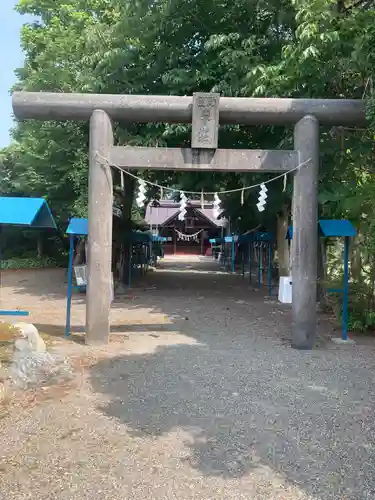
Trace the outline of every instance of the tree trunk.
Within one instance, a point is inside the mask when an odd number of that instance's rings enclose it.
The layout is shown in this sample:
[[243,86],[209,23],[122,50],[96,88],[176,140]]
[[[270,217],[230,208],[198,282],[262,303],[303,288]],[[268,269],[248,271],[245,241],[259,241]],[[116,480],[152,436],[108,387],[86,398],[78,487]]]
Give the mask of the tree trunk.
[[76,252],[73,261],[73,266],[78,266],[82,264],[85,260],[86,246],[85,240],[84,239],[80,239],[78,243],[76,248]]
[[279,271],[279,276],[290,276],[290,265],[289,244],[286,238],[287,230],[288,230],[289,212],[287,206],[284,206],[282,210],[277,217],[277,248]]
[[[132,223],[131,216],[134,196],[135,188],[135,180],[126,176],[124,179],[123,200],[122,217],[121,229],[125,233],[132,230]],[[118,266],[119,270],[119,279],[122,283],[127,284],[129,280],[129,264],[130,242],[124,240],[124,238],[121,234],[120,239],[121,241],[120,245],[119,260]]]
[[319,238],[317,251],[318,253],[317,280],[317,302],[323,302],[325,295],[325,285],[327,278],[327,249],[326,240],[323,238]]
[[351,274],[353,281],[359,284],[362,283],[362,274],[361,270],[362,268],[361,247],[360,242],[361,244],[361,236],[359,228],[357,234],[357,235],[353,237],[350,247],[350,254]]
[[336,7],[338,15],[339,14],[340,14],[344,11],[345,7],[345,0],[337,0]]
[[42,233],[39,233],[37,236],[37,259],[40,260],[42,259],[43,255],[43,237]]

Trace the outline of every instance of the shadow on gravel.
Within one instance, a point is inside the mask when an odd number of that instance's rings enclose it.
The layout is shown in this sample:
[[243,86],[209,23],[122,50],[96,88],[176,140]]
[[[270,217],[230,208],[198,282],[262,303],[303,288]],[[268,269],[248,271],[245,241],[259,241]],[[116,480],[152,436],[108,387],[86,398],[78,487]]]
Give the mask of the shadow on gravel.
[[[265,303],[261,293],[250,292],[239,276],[214,276],[203,273],[183,273],[179,264],[173,269],[165,263],[166,269],[149,277],[157,288],[154,292],[143,294],[133,307],[143,306],[166,315],[172,320],[173,328],[186,338],[186,343],[176,343],[171,334],[163,346],[158,342],[143,344],[144,350],[100,361],[90,369],[93,388],[111,401],[100,409],[107,417],[119,419],[134,436],[162,436],[181,428],[191,436],[186,442],[179,442],[175,447],[191,449],[187,459],[191,467],[208,476],[220,476],[228,479],[242,477],[253,471],[274,477],[278,474],[314,496],[313,500],[361,500],[375,498],[374,482],[375,458],[375,392],[373,382],[375,359],[372,349],[360,345],[349,350],[332,348],[303,352],[292,350],[282,338],[288,338],[290,329],[290,312],[273,303]],[[209,270],[215,268],[210,264],[201,263]]]
[[342,369],[349,370],[347,374],[338,372],[336,364],[337,352],[319,353],[301,353],[279,345],[265,353],[264,347],[243,339],[240,346],[234,339],[219,339],[211,345],[207,344],[159,346],[154,353],[131,355],[101,361],[91,369],[91,379],[94,390],[110,397],[111,402],[100,410],[110,418],[114,417],[127,426],[128,431],[135,436],[161,436],[173,430],[182,429],[191,435],[191,441],[178,444],[190,449],[189,464],[204,475],[231,478],[244,476],[255,468],[266,467],[281,475],[318,499],[347,500],[374,498],[371,487],[375,461],[373,446],[375,434],[374,415],[374,392],[369,393],[369,381],[364,376],[367,372],[356,369],[352,359],[346,358],[340,362]]

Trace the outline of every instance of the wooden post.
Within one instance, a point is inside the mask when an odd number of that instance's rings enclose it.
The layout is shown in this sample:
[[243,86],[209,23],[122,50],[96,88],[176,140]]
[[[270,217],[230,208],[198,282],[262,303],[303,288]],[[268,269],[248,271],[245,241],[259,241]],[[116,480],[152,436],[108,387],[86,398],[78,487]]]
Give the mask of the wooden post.
[[95,110],[92,114],[90,122],[90,147],[89,170],[88,217],[88,273],[86,319],[86,343],[91,344],[104,344],[109,342],[110,324],[109,316],[110,308],[111,266],[112,244],[112,218],[113,190],[111,169],[105,159],[108,157],[110,148],[113,144],[113,135],[111,121],[107,113],[101,110]]
[[292,314],[293,318],[292,339],[292,347],[300,349],[313,349],[316,335],[316,297],[317,275],[317,186],[319,162],[319,123],[315,117],[308,115],[303,118],[296,124],[294,137],[295,147],[299,154],[299,163],[303,164],[294,177],[293,208],[292,273]]

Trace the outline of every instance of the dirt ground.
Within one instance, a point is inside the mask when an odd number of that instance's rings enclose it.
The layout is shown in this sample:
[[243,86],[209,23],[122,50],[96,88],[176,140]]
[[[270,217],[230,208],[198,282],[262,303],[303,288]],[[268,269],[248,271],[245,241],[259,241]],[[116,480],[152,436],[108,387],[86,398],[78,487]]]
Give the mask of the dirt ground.
[[68,355],[75,369],[75,379],[70,383],[20,394],[0,416],[0,499],[29,499],[187,499],[363,500],[375,498],[375,392],[374,388],[375,344],[371,339],[357,338],[355,347],[340,347],[329,342],[330,322],[321,317],[317,348],[311,352],[300,352],[289,348],[291,309],[251,289],[246,279],[218,272],[217,264],[208,259],[169,259],[126,293],[116,297],[111,313],[113,335],[109,347],[89,348],[82,343],[85,317],[84,295],[75,296],[72,313],[73,335],[70,340],[63,339],[66,302],[66,281],[64,270],[5,272],[2,279],[1,307],[30,310],[29,321],[34,323],[47,340],[50,350]]

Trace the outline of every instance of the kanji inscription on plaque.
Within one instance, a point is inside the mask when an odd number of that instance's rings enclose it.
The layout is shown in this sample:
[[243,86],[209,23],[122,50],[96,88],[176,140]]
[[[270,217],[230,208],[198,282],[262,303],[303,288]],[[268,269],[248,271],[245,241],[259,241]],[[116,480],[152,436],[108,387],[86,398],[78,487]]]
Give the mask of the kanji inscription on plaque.
[[193,93],[193,99],[192,122],[192,136],[191,147],[194,148],[217,149],[218,145],[219,110],[220,94],[214,93]]

